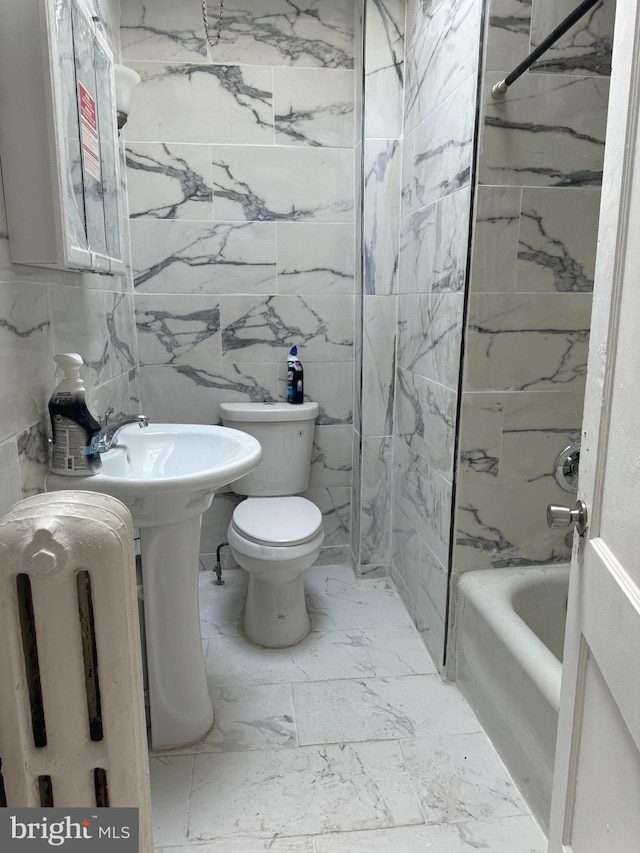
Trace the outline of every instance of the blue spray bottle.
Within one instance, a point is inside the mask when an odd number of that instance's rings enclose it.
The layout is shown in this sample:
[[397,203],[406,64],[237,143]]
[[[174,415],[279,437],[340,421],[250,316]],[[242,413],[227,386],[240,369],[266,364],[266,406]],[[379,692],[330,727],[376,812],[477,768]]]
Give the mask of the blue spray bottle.
[[302,404],[304,400],[303,379],[303,368],[301,363],[297,356],[297,347],[293,346],[290,351],[287,363],[288,368],[287,375],[287,399],[289,403],[296,404]]

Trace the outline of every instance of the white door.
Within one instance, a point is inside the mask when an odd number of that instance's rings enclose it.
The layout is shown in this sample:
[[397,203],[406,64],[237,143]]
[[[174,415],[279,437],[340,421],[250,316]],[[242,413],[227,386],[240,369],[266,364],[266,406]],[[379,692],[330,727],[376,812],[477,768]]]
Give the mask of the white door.
[[640,136],[638,130],[640,103],[640,24],[637,0],[618,0],[593,316],[581,458],[579,497],[588,504],[589,526],[573,553],[560,716],[548,853],[638,853],[640,849]]

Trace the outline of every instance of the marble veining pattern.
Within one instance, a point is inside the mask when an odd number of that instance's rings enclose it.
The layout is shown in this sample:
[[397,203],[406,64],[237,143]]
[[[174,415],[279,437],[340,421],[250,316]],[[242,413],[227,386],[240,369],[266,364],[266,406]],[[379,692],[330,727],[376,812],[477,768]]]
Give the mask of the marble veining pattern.
[[392,494],[390,483],[392,472],[392,453],[393,441],[390,435],[383,437],[362,437],[362,462],[360,528],[361,547],[359,572],[363,574],[369,569],[377,564],[383,567],[389,564],[391,525],[391,504]]
[[598,227],[600,193],[598,189],[577,189],[566,190],[525,188],[523,192],[517,255],[517,291],[524,292],[588,293],[592,291],[595,272],[596,235]]
[[83,376],[86,384],[97,384],[111,378],[112,374],[111,357],[111,336],[107,319],[107,297],[112,295],[100,290],[79,290],[67,287],[59,287],[55,295],[56,303],[53,309],[54,352],[78,352],[84,360]]
[[49,448],[47,430],[44,422],[39,422],[18,435],[17,440],[18,459],[20,468],[22,497],[26,498],[41,493],[44,489],[44,480],[49,467]]
[[[283,296],[262,298],[237,296],[222,296],[221,303],[223,360],[232,362],[259,361],[265,357],[284,361],[284,356],[293,342],[297,344],[302,361],[348,361],[352,360],[353,336],[353,297],[327,297],[313,294],[302,296]],[[275,350],[278,354],[276,358],[269,355]]]
[[504,394],[494,393],[463,393],[462,405],[458,475],[461,480],[473,482],[496,482],[500,472],[500,460],[504,411]]
[[352,225],[345,223],[294,223],[278,222],[276,227],[278,294],[299,293],[350,294],[354,293],[355,256]]
[[501,426],[502,438],[502,451],[499,481],[507,484],[531,482],[551,477],[550,461],[555,459],[561,450],[579,438],[582,420],[583,396],[582,392],[557,394],[553,392],[527,392],[504,395],[504,418]]
[[129,214],[132,219],[141,218],[213,220],[212,168],[210,150],[207,146],[181,145],[171,145],[164,143],[130,143],[127,147],[128,188]]
[[136,324],[138,335],[140,364],[188,364],[205,368],[213,363],[222,363],[219,298],[209,296],[161,296],[140,294],[136,296]]
[[433,382],[415,373],[399,369],[397,374],[396,397],[396,420],[395,433],[410,447],[448,480],[452,480],[457,395],[455,391]]
[[465,284],[469,235],[469,220],[471,205],[471,194],[469,186],[457,191],[436,202],[436,242],[432,267],[432,279],[427,289],[434,291],[463,292]]
[[420,635],[438,666],[442,666],[446,635],[447,569],[450,563],[450,547],[457,390],[460,379],[460,360],[470,232],[471,186],[476,124],[480,26],[484,4],[475,0],[408,0],[406,7],[405,93],[399,260],[392,497],[391,572]]
[[170,0],[127,0],[121,7],[120,31],[123,59],[133,59],[150,60],[160,58],[165,61],[205,61],[207,57],[207,46],[203,27],[201,10],[198,3],[186,3],[176,4]]
[[[470,820],[463,823],[430,825],[355,832],[349,834],[349,853],[385,853],[396,850],[406,853],[424,853],[427,849],[440,853],[473,853],[478,850],[485,850],[494,853],[540,853],[546,848],[546,841],[530,818],[526,816],[476,821]],[[344,838],[340,833],[324,835],[315,839],[317,853],[345,853]],[[305,848],[295,848],[294,853],[305,853]],[[279,853],[281,847],[274,847],[274,853]]]
[[397,290],[397,283],[399,260],[399,192],[402,146],[399,140],[367,140],[364,145],[364,293],[370,295],[394,294]]
[[354,126],[353,71],[344,69],[305,69],[284,67],[274,69],[274,123],[276,144],[339,147],[349,148],[354,146]]
[[362,394],[362,433],[367,436],[388,436],[392,434],[396,368],[396,335],[394,331],[397,327],[397,297],[372,297],[367,296],[364,300]]
[[476,83],[475,74],[470,76],[416,128],[413,145],[413,172],[411,188],[411,210],[414,211],[469,184],[471,177],[471,165],[475,112],[473,108]]
[[[448,823],[483,818],[503,818],[528,812],[511,778],[506,774],[492,747],[486,741],[483,734],[471,733],[445,737],[434,734],[401,744],[404,755],[414,775],[426,823]],[[452,784],[456,793],[456,802],[451,803],[451,797],[446,795],[447,788]]]
[[503,292],[516,289],[516,273],[522,192],[521,187],[493,187],[483,186],[477,188],[476,199],[476,213],[474,229],[474,241],[470,285],[471,292]]
[[434,274],[433,261],[436,251],[437,204],[433,203],[403,218],[401,226],[400,239],[400,269],[398,283],[399,293],[413,293],[431,291],[433,287]]
[[[582,18],[533,65],[532,72],[577,74],[610,76],[613,35],[616,4],[614,0],[605,0],[593,8]],[[531,48],[536,47],[575,7],[572,0],[557,0],[553,3],[547,3],[540,0],[534,0],[532,7],[531,36]]]
[[393,495],[395,504],[404,514],[408,520],[431,549],[441,564],[446,565],[448,561],[449,533],[452,493],[451,484],[399,438],[396,438],[394,449]]
[[311,464],[310,487],[339,486],[351,486],[352,458],[351,427],[348,423],[343,425],[316,425],[314,436],[314,443]]
[[329,486],[324,488],[316,487],[310,487],[303,495],[318,506],[323,516],[323,527],[325,535],[324,547],[337,546],[347,546],[350,542],[350,531],[349,527],[351,515],[351,488],[347,486]]
[[[479,167],[479,182],[483,184],[553,186],[557,187],[598,186],[601,182],[607,112],[602,107],[607,102],[609,82],[606,78],[526,74],[518,80],[517,89],[501,102],[492,99],[490,87],[501,78],[497,73],[489,73],[485,78],[483,152]],[[571,104],[571,110],[567,112],[567,103]]]
[[566,562],[571,555],[564,541],[566,531],[548,529],[544,512],[533,518],[524,508],[534,506],[544,507],[549,503],[566,503],[567,494],[548,477],[522,483],[493,485],[471,482],[463,483],[459,490],[456,556],[456,566],[459,571],[474,569],[511,567]]
[[291,147],[215,146],[213,150],[214,186],[214,206],[216,219],[239,220],[251,220],[341,222],[353,220],[353,154],[350,150],[306,147]]
[[450,388],[456,388],[458,383],[458,367],[462,326],[463,294],[436,293],[432,294],[403,295],[399,300],[398,323],[398,366]]
[[51,356],[52,325],[47,290],[42,286],[16,282],[7,284],[0,284],[0,369],[2,373],[2,382],[0,390],[0,435],[8,437],[28,427],[40,418],[45,402],[44,395],[39,394],[39,375],[52,375]]
[[517,390],[522,391],[559,389],[570,390],[584,389],[591,304],[591,294],[492,294],[472,296],[470,305],[467,359],[467,390]]
[[449,690],[441,683],[438,675],[430,675],[299,683],[292,685],[300,744],[333,743],[352,741],[402,739],[437,734],[458,734],[481,731],[478,721],[455,688]]
[[[225,0],[220,44],[206,47],[199,0],[131,1],[123,15],[124,58],[142,76],[126,131],[133,262],[144,409],[156,420],[216,422],[221,400],[281,400],[286,395],[284,361],[292,342],[302,347],[306,396],[319,402],[319,434],[311,489],[325,514],[328,548],[344,549],[349,537],[351,443],[344,440],[353,419],[355,248],[354,244],[355,10],[351,0],[251,0]],[[208,548],[219,526],[214,517],[206,517],[203,536]],[[216,33],[219,5],[211,0],[208,13],[212,35]]]
[[562,448],[579,436],[597,236],[603,143],[605,138],[614,3],[606,0],[584,16],[514,85],[500,104],[489,96],[489,87],[512,68],[576,6],[569,0],[490,0],[484,90],[484,124],[479,154],[479,181],[471,279],[468,362],[461,417],[456,547],[453,559],[454,571],[564,561],[569,554],[563,537],[546,527],[544,514],[532,516],[521,508],[565,501],[552,476],[555,458]]
[[[477,68],[481,5],[480,0],[458,0],[456,3],[442,3],[407,55],[407,90],[405,104],[405,125],[411,131],[455,91]],[[466,108],[471,108],[472,100]]]
[[276,289],[276,269],[275,224],[259,222],[241,223],[223,222],[207,224],[188,221],[140,220],[131,221],[133,243],[132,258],[135,292],[164,293],[168,294],[227,293],[241,287],[244,292],[274,293]]
[[[299,0],[295,4],[284,0],[225,0],[220,44],[210,50],[215,62],[250,62],[265,64],[331,68],[352,68],[354,63],[352,6],[348,0]],[[219,6],[210,0],[208,4],[210,21],[218,21]]]
[[366,48],[364,60],[366,94],[364,108],[364,138],[397,138],[402,136],[402,108],[405,73],[404,66],[404,3],[400,0],[373,0],[367,3],[366,28]]
[[273,145],[273,83],[271,69],[253,65],[171,64],[156,62],[130,62],[130,66],[140,74],[141,82],[135,95],[137,109],[132,109],[126,132],[127,140],[142,142],[241,143]]
[[23,497],[21,472],[18,460],[18,452],[16,440],[13,438],[0,444],[0,479],[2,483],[2,489],[0,493],[0,515],[4,515]]
[[[283,833],[287,825],[296,820],[301,834],[319,834],[344,828],[357,829],[374,828],[422,822],[418,802],[401,793],[408,783],[404,761],[397,743],[376,743],[311,746],[290,750],[222,754],[213,758],[205,755],[196,756],[190,804],[191,837],[203,840],[239,832],[261,832],[277,835]],[[239,789],[244,791],[255,806],[238,813],[229,806],[237,798]],[[222,787],[218,779],[226,780]]]
[[[200,574],[201,613],[206,624],[216,625],[205,645],[217,723],[207,739],[194,746],[150,758],[155,844],[158,851],[224,853],[333,853],[399,850],[420,853],[431,846],[442,853],[469,853],[484,848],[500,853],[543,853],[545,841],[475,717],[454,685],[442,683],[390,580],[357,580],[348,566],[316,565],[307,572],[308,591],[317,603],[312,612],[313,631],[302,643],[288,649],[268,650],[249,643],[239,631],[227,630],[243,605],[235,597],[246,588],[246,573],[238,569],[226,571],[227,587],[216,587],[209,571]],[[366,629],[356,629],[371,612],[372,622],[391,612],[404,614],[404,621]]]
[[529,51],[531,23],[532,0],[490,0],[487,13],[488,15],[486,61],[486,69],[499,71],[515,67]]
[[111,368],[111,376],[127,372],[137,365],[137,340],[134,316],[133,297],[130,293],[114,293],[106,295],[105,317],[109,341]]
[[140,386],[145,412],[155,422],[184,423],[186,411],[190,422],[208,424],[218,422],[218,406],[221,401],[252,402],[277,401],[278,397],[277,365],[269,364],[212,364],[202,367],[187,364],[169,365],[144,365],[140,373]]

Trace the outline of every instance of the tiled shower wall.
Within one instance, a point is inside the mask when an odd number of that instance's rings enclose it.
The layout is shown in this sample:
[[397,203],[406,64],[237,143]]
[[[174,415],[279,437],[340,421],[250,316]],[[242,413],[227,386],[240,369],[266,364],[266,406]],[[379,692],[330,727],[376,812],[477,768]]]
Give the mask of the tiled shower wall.
[[397,277],[398,309],[392,493],[392,576],[433,658],[441,665],[444,650],[458,390],[469,233],[482,0],[450,0],[428,3],[411,1],[407,4],[404,118],[404,145],[399,266]]
[[[105,276],[48,270],[11,263],[3,193],[0,179],[0,516],[22,498],[42,491],[47,467],[47,402],[56,383],[53,353],[75,351],[82,355],[87,366],[84,371],[88,404],[97,416],[111,406],[118,412],[137,411],[136,349],[131,275]],[[99,18],[116,57],[118,53],[118,24],[119,2],[115,0],[93,0],[87,5]],[[127,247],[128,223],[123,220],[122,236]],[[12,169],[12,163],[1,162],[2,170]],[[0,109],[0,121],[9,120]]]
[[354,562],[360,575],[388,574],[390,569],[391,527],[391,493],[393,434],[393,407],[398,288],[400,198],[402,154],[402,105],[404,78],[404,36],[405,0],[367,0],[359,5],[364,13],[364,56],[362,66],[364,103],[361,127],[362,204],[359,208],[361,235],[361,272],[358,291],[362,367],[355,374],[361,379],[354,428],[360,467],[359,489],[354,504]]
[[483,99],[483,129],[479,147],[479,175],[463,395],[457,501],[457,526],[454,571],[565,561],[570,555],[563,530],[548,530],[545,509],[549,502],[574,505],[575,496],[560,489],[552,475],[557,454],[580,437],[595,257],[615,4],[609,0],[596,7],[510,89],[503,100],[493,100],[489,90],[576,6],[574,0],[490,0]]
[[[141,74],[126,132],[133,265],[143,410],[155,421],[217,423],[219,401],[285,399],[285,362],[290,346],[297,344],[305,372],[305,395],[320,404],[309,496],[323,511],[326,547],[348,551],[352,465],[354,328],[354,0],[304,0],[294,5],[284,0],[225,0],[220,43],[209,50],[205,41],[200,0],[156,4],[131,0],[122,5],[121,34],[124,61]],[[218,495],[203,524],[202,552],[212,552],[224,539],[234,500]],[[210,4],[211,31],[217,31],[219,4]]]

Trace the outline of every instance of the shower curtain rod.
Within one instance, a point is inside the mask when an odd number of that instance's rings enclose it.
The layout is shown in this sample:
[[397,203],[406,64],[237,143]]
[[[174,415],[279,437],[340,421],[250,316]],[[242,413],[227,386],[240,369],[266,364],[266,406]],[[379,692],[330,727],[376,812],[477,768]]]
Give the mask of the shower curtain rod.
[[512,84],[545,52],[557,41],[582,17],[602,0],[583,0],[576,9],[572,12],[508,75],[492,87],[491,93],[494,98],[502,98]]

